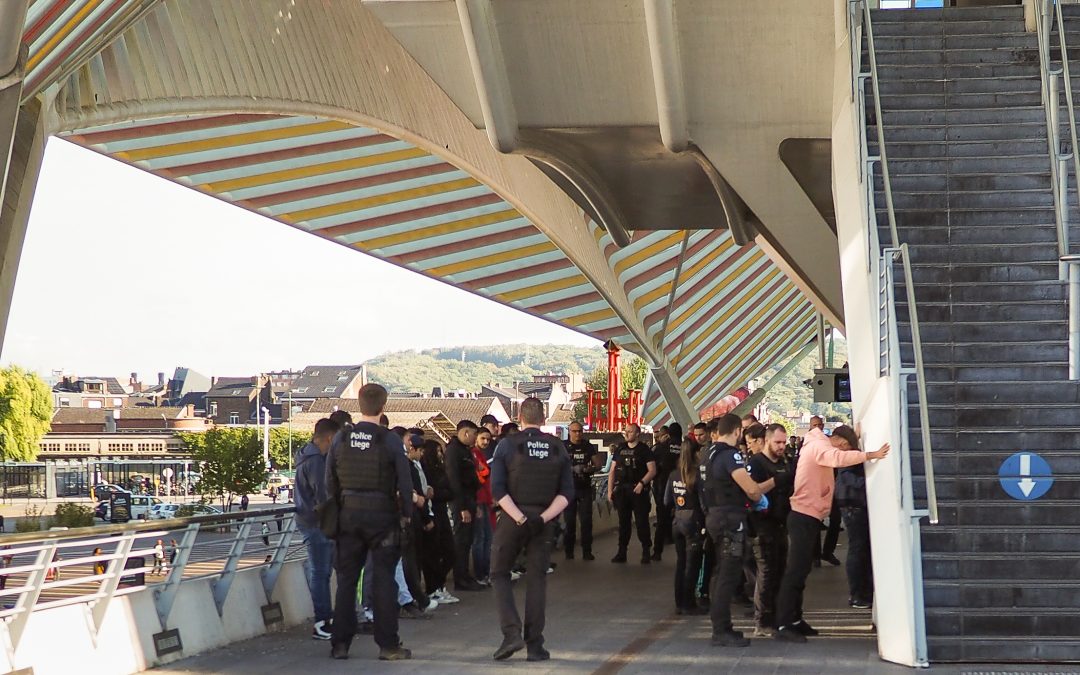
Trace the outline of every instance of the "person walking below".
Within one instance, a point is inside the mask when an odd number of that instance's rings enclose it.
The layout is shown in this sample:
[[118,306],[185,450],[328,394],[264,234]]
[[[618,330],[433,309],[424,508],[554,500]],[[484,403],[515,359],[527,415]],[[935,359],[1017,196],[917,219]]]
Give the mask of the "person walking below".
[[450,440],[446,447],[445,454],[446,471],[452,493],[451,514],[453,520],[454,560],[454,573],[455,591],[477,591],[485,589],[473,577],[469,570],[469,562],[473,544],[474,520],[477,509],[476,496],[479,485],[472,447],[477,434],[477,425],[469,420],[463,420],[458,423],[455,437]]
[[697,445],[690,441],[684,441],[679,461],[670,476],[665,489],[664,501],[669,511],[673,513],[673,535],[676,557],[674,580],[674,595],[677,614],[702,615],[705,611],[697,605],[696,586],[701,569],[703,550],[703,532],[705,520],[697,492],[698,466]]
[[[872,605],[874,591],[864,463],[838,470],[833,502],[839,505],[848,539],[848,549],[845,563],[849,589],[849,606],[859,609],[869,609]],[[859,439],[849,427],[840,427],[833,433],[845,438],[852,449],[859,450]]]
[[587,561],[595,560],[592,551],[592,539],[593,503],[595,496],[592,478],[602,467],[600,463],[601,459],[596,447],[590,442],[583,440],[583,424],[575,419],[568,427],[569,441],[566,447],[570,457],[574,484],[574,495],[564,512],[565,533],[564,540],[564,552],[567,560],[573,559],[575,554],[575,543],[578,522],[580,521],[581,535],[582,558]]
[[163,575],[165,572],[165,555],[163,543],[162,539],[158,539],[153,549],[154,563],[151,574],[158,575]]
[[806,642],[806,637],[819,633],[802,618],[802,602],[806,579],[811,571],[814,542],[818,538],[822,522],[831,510],[834,487],[833,469],[858,465],[870,460],[887,457],[890,449],[886,442],[878,451],[864,453],[854,449],[845,430],[828,438],[821,429],[815,428],[808,432],[799,456],[787,526],[789,541],[788,556],[777,603],[777,639],[790,642]]
[[[554,522],[573,497],[573,484],[570,460],[561,440],[539,430],[545,419],[543,402],[531,396],[522,402],[519,409],[522,431],[498,444],[491,463],[493,497],[502,509],[494,535],[492,577],[503,640],[494,654],[494,660],[505,660],[524,647],[529,661],[546,661],[551,656],[544,646],[544,634],[546,615],[546,579],[554,533]],[[515,605],[510,575],[515,560],[523,549],[526,555],[526,590],[524,627]]]
[[400,555],[399,539],[401,527],[409,525],[413,514],[412,483],[403,444],[399,437],[378,424],[387,400],[387,392],[383,387],[370,383],[361,387],[359,394],[360,419],[356,424],[344,428],[337,435],[326,457],[325,477],[328,496],[339,504],[335,566],[338,583],[334,610],[331,657],[346,660],[357,627],[356,604],[357,586],[362,568],[371,552],[371,563],[366,571],[372,578],[375,643],[380,647],[379,660],[411,659],[411,652],[402,646],[398,632],[399,609],[395,568]]
[[[321,419],[316,423],[312,439],[299,452],[296,467],[295,519],[306,549],[307,555],[304,564],[306,579],[314,611],[313,639],[331,640],[332,608],[330,585],[335,543],[321,531],[316,507],[328,500],[325,478],[325,458],[341,426],[329,419]],[[241,509],[246,508],[242,500]]]
[[626,563],[631,530],[631,521],[635,520],[638,538],[642,546],[641,564],[645,565],[651,562],[651,537],[649,520],[650,510],[650,483],[656,475],[656,464],[651,450],[647,444],[640,440],[640,426],[632,423],[627,425],[624,431],[625,442],[615,447],[608,479],[608,500],[614,504],[619,516],[618,539],[618,550],[612,563]]

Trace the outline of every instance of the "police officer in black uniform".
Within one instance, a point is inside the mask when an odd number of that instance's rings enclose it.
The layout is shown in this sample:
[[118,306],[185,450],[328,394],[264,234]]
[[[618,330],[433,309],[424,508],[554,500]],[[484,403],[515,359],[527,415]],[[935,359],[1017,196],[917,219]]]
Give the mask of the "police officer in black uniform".
[[357,582],[370,552],[372,560],[371,573],[374,598],[374,638],[380,649],[379,660],[398,660],[411,658],[411,651],[402,647],[398,632],[399,611],[394,570],[400,555],[400,529],[408,526],[413,511],[411,476],[402,440],[396,435],[378,424],[387,399],[387,390],[376,384],[366,384],[359,391],[360,419],[356,424],[345,426],[335,438],[326,458],[326,480],[328,496],[339,504],[339,521],[336,545],[337,588],[331,644],[331,657],[345,660],[357,626],[356,605]]
[[664,502],[673,513],[673,536],[676,553],[676,567],[674,579],[675,603],[678,614],[700,615],[706,612],[697,603],[696,587],[702,564],[705,520],[696,488],[699,474],[698,446],[688,439],[682,443],[680,459],[671,474],[665,490]]
[[[491,575],[504,640],[493,656],[497,660],[507,659],[522,648],[527,648],[528,661],[543,661],[551,658],[544,646],[546,599],[546,577],[554,535],[555,521],[574,497],[571,463],[563,442],[539,429],[545,420],[544,404],[538,399],[531,396],[522,402],[519,410],[522,431],[499,442],[491,462],[491,482],[494,499],[501,508],[493,538]],[[524,634],[511,587],[510,572],[522,548],[526,554],[526,588]]]
[[675,470],[680,457],[682,440],[682,426],[676,422],[668,426],[661,426],[656,433],[656,442],[653,449],[657,470],[657,476],[652,482],[657,515],[655,533],[653,539],[653,561],[661,561],[664,544],[673,543],[672,522],[673,511],[665,502],[665,491],[669,477]]
[[786,523],[794,481],[794,467],[789,466],[784,453],[787,440],[786,428],[779,424],[771,424],[765,429],[764,448],[750,459],[747,469],[758,484],[773,478],[774,488],[766,493],[770,504],[765,511],[754,511],[749,515],[754,534],[752,544],[756,567],[757,582],[754,595],[755,613],[755,636],[768,636],[775,627],[776,605],[780,582],[783,577],[788,546]]
[[730,606],[732,598],[743,577],[742,566],[747,540],[747,515],[752,503],[757,508],[767,508],[768,501],[763,494],[774,487],[772,479],[759,484],[755,482],[746,468],[746,460],[737,448],[742,431],[740,418],[731,413],[709,421],[708,427],[713,443],[700,466],[699,491],[702,506],[706,515],[706,529],[713,542],[717,558],[716,569],[712,575],[710,594],[711,602],[712,642],[713,646],[746,647],[750,641],[732,627]]
[[656,474],[656,462],[648,445],[639,439],[641,427],[632,423],[627,425],[624,431],[625,442],[615,446],[608,478],[608,500],[614,503],[619,515],[618,552],[612,559],[612,563],[625,563],[631,531],[631,519],[635,520],[638,538],[643,548],[641,564],[650,564],[651,537],[649,519],[651,509],[650,496],[650,485]]
[[592,551],[592,530],[594,490],[592,480],[593,475],[601,468],[600,457],[595,445],[583,439],[583,424],[575,419],[568,427],[569,441],[566,447],[571,459],[571,463],[575,493],[564,513],[565,534],[564,541],[565,556],[568,561],[574,558],[577,524],[580,519],[582,556],[585,561],[595,560]]

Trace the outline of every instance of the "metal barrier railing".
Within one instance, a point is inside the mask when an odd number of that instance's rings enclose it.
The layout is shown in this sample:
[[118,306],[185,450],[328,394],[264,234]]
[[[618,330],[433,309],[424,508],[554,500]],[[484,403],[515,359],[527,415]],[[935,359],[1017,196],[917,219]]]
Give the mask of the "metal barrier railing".
[[1080,380],[1080,255],[1073,254],[1060,257],[1060,263],[1067,269],[1068,291],[1068,364],[1070,380]]
[[[89,605],[95,630],[100,629],[109,603],[116,597],[147,589],[151,590],[162,631],[167,630],[173,603],[182,584],[197,579],[210,579],[216,607],[220,616],[236,572],[260,567],[264,591],[269,604],[282,566],[291,557],[304,557],[299,543],[293,544],[295,527],[292,506],[220,515],[133,522],[68,530],[0,535],[0,637],[12,659],[32,614],[59,607],[80,604]],[[163,541],[160,553],[156,548],[156,540]]]

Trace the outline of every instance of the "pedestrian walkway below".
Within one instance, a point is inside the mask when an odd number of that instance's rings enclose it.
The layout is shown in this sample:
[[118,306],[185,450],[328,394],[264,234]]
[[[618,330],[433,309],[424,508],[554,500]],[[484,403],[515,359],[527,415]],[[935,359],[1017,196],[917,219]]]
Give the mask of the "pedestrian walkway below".
[[[597,561],[564,561],[561,551],[554,554],[559,569],[549,577],[546,643],[553,659],[545,663],[526,663],[524,650],[505,662],[494,662],[491,656],[501,639],[491,591],[457,594],[462,602],[439,607],[430,620],[401,620],[401,638],[413,652],[413,661],[390,663],[376,661],[378,651],[370,636],[357,636],[348,661],[329,660],[329,643],[310,639],[310,625],[257,638],[157,669],[180,674],[227,673],[234,675],[267,675],[317,670],[323,675],[366,673],[448,673],[509,672],[515,668],[537,673],[736,673],[743,675],[788,673],[837,675],[911,673],[911,669],[879,661],[869,611],[849,610],[843,567],[825,566],[812,572],[806,594],[806,619],[823,633],[802,645],[782,644],[770,638],[753,639],[748,649],[728,649],[709,646],[709,617],[676,617],[672,598],[674,549],[666,550],[663,562],[644,566],[637,563],[641,553],[632,542],[630,564],[616,565],[608,562],[615,549],[615,534],[609,530],[596,541]],[[1017,669],[984,666],[934,667],[934,673],[1017,672],[1050,672],[1028,667]],[[736,627],[750,635],[752,620],[743,608],[735,607]],[[523,586],[518,582],[519,611],[523,611]],[[1052,672],[1080,672],[1056,666]],[[842,547],[837,552],[842,559],[847,551]]]

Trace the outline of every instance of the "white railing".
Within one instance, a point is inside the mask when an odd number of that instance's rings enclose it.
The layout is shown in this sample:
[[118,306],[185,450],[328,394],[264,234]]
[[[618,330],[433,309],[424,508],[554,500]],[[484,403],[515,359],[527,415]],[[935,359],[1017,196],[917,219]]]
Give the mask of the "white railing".
[[[216,516],[145,521],[59,531],[0,535],[0,631],[0,641],[12,663],[31,615],[48,609],[81,604],[89,606],[95,632],[101,629],[110,600],[118,596],[150,589],[163,633],[168,630],[170,613],[181,584],[198,579],[210,579],[217,611],[221,614],[236,572],[259,567],[268,605],[285,558],[305,555],[293,541],[295,529],[292,506]],[[155,564],[155,540],[164,540],[164,564]]]

